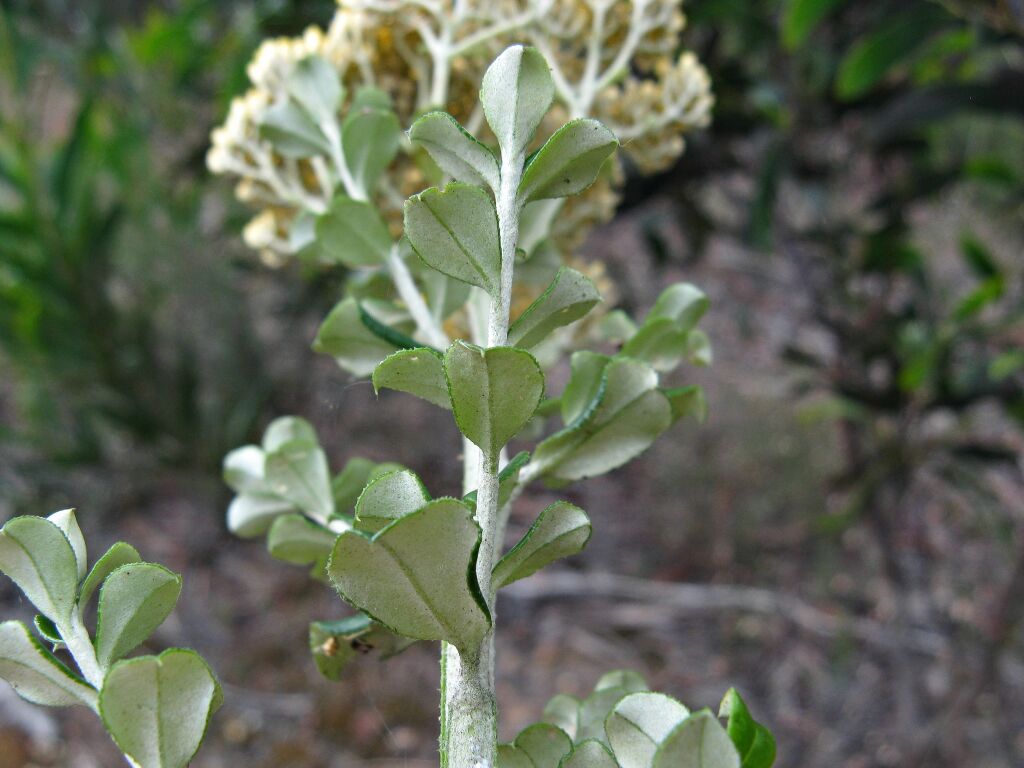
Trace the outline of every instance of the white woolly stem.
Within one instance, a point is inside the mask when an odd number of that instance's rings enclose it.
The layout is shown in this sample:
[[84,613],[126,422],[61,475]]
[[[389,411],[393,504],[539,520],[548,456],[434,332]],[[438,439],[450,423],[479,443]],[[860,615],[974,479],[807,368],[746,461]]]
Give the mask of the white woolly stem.
[[[465,455],[465,462],[475,461],[478,467],[475,479],[477,493],[476,518],[483,534],[477,557],[477,579],[491,611],[493,626],[477,648],[461,654],[450,646],[443,647],[441,768],[495,768],[497,742],[497,714],[494,675],[495,600],[491,586],[491,572],[500,549],[501,513],[499,506],[499,455],[490,456],[473,446]],[[503,155],[500,186],[496,197],[501,257],[501,272],[498,295],[492,297],[488,326],[488,347],[503,346],[507,343],[507,336],[513,274],[521,208],[517,194],[524,159],[522,155]],[[467,470],[465,477],[468,481],[471,476]]]

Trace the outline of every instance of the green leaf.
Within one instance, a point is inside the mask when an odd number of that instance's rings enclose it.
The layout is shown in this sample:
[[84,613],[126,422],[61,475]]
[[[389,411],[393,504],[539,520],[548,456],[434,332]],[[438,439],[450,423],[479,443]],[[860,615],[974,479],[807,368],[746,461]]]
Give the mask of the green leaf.
[[76,518],[75,509],[65,509],[48,516],[48,520],[56,525],[64,534],[71,546],[76,559],[78,577],[79,581],[86,575],[88,559],[86,543]]
[[492,63],[484,74],[480,96],[485,116],[503,151],[511,156],[520,156],[525,150],[554,98],[554,86],[549,67],[544,57],[535,49],[516,45],[508,48]]
[[782,39],[785,46],[790,50],[794,50],[802,44],[813,29],[837,6],[846,0],[787,0],[783,13],[782,24]]
[[684,331],[689,331],[694,328],[709,308],[710,302],[706,294],[694,285],[687,283],[676,283],[666,289],[659,296],[644,322],[663,317],[671,319]]
[[581,192],[593,184],[606,160],[612,155],[618,146],[618,142],[613,133],[599,121],[591,119],[577,119],[569,122],[556,131],[530,160],[524,171],[518,191],[519,200],[526,202],[542,199],[572,196]]
[[[537,723],[522,730],[511,745],[504,745],[503,755],[499,759],[499,767],[524,765],[530,768],[558,768],[563,758],[572,752],[572,741],[566,733],[557,727],[548,723]],[[523,762],[524,756],[528,762]]]
[[421,347],[414,349],[400,350],[387,357],[373,370],[372,381],[375,390],[378,394],[381,388],[388,388],[412,394],[440,407],[450,410],[451,406],[443,366],[443,355],[431,349]]
[[574,423],[541,442],[535,450],[533,461],[539,465],[538,471],[561,481],[571,481],[605,473],[629,461],[649,447],[672,423],[672,410],[668,399],[657,387],[657,374],[646,364],[627,358],[611,360],[602,374],[603,383],[594,399]]
[[558,768],[620,768],[619,764],[606,746],[599,741],[591,739],[576,746],[571,755],[564,757]]
[[267,532],[276,518],[295,509],[295,505],[291,502],[274,496],[262,496],[243,494],[235,497],[229,505],[227,512],[227,526],[229,531],[242,538],[249,538],[261,536]]
[[40,614],[36,614],[32,622],[41,638],[55,646],[60,646],[64,645],[64,640],[58,628],[51,620]]
[[630,340],[638,331],[636,323],[622,310],[614,310],[603,317],[598,324],[598,331],[603,339],[611,342],[624,343]]
[[497,215],[491,198],[482,188],[458,183],[451,183],[442,191],[434,187],[408,199],[404,211],[405,233],[414,250],[423,262],[439,272],[466,283],[480,287],[492,296],[497,295],[500,278],[501,262]]
[[578,422],[590,415],[600,402],[607,384],[607,377],[603,375],[612,357],[587,350],[581,350],[574,353],[570,359],[571,373],[570,379],[561,397],[560,410],[563,421],[567,426],[573,426]]
[[559,501],[545,508],[524,536],[494,567],[492,582],[496,590],[532,574],[554,561],[577,554],[586,546],[591,534],[591,523],[583,510],[567,502]]
[[923,5],[886,20],[881,28],[873,30],[846,53],[839,67],[836,84],[836,93],[841,99],[852,100],[864,95],[898,65],[908,60],[929,39],[931,34],[949,17],[943,12],[928,5]]
[[402,468],[399,464],[387,463],[379,464],[363,457],[353,457],[346,464],[342,471],[332,480],[332,491],[334,498],[336,513],[347,513],[353,510],[359,496],[368,483],[382,474]]
[[540,343],[551,331],[583,318],[602,298],[590,279],[574,269],[561,267],[549,286],[519,317],[510,327],[508,333],[508,344],[528,349]]
[[1002,276],[1002,271],[998,263],[984,243],[972,234],[966,233],[961,238],[960,245],[964,260],[975,276],[983,280]]
[[565,694],[557,694],[548,701],[543,711],[543,722],[548,722],[558,727],[575,741],[579,726],[579,719],[581,702],[573,696]]
[[705,709],[693,714],[674,729],[665,739],[656,753],[650,768],[740,768],[740,759],[727,733],[710,711]]
[[276,559],[299,565],[313,565],[321,562],[326,563],[336,538],[337,534],[299,514],[286,514],[274,520],[267,537],[267,550]]
[[48,706],[65,706],[83,704],[92,708],[96,707],[96,691],[76,675],[32,637],[25,625],[17,621],[0,622],[0,678],[7,681],[21,697],[33,703]]
[[688,416],[692,416],[698,423],[703,423],[707,417],[708,408],[703,388],[697,385],[692,385],[663,391],[668,399],[671,407],[673,423]]
[[392,110],[363,106],[350,110],[343,124],[342,145],[347,167],[355,182],[363,192],[369,195],[373,192],[380,177],[394,158],[399,148],[401,136],[401,128],[397,117]]
[[468,507],[456,499],[438,499],[425,505],[419,510],[396,521],[370,538],[359,532],[349,530],[338,538],[328,566],[330,578],[344,599],[396,633],[419,640],[444,640],[464,651],[476,646],[490,628],[490,615],[476,579],[476,552],[482,535]]
[[330,143],[317,125],[301,107],[293,101],[282,99],[265,111],[260,119],[259,128],[261,138],[271,143],[276,151],[285,157],[300,159],[330,153]]
[[728,735],[739,754],[742,762],[741,768],[770,768],[774,763],[776,755],[775,739],[769,730],[754,720],[741,696],[735,688],[730,688],[720,706],[719,717],[728,718],[727,727]]
[[703,367],[710,365],[713,360],[713,354],[710,341],[706,334],[699,329],[694,329],[688,334],[687,341],[687,359],[691,364]]
[[59,625],[66,625],[74,605],[78,584],[78,567],[74,551],[63,531],[56,524],[40,517],[24,516],[11,519],[0,530],[0,570],[13,580],[29,601],[44,615]]
[[380,302],[376,303],[367,301],[359,303],[359,318],[366,329],[385,342],[404,349],[416,349],[421,348],[422,344],[383,321],[369,311],[368,307],[372,306],[376,312],[381,312]]
[[491,150],[472,136],[449,114],[439,111],[425,114],[414,122],[409,131],[409,137],[415,143],[423,147],[442,170],[457,181],[482,186],[489,186],[493,191],[499,188],[499,166]]
[[405,469],[381,475],[368,484],[359,497],[355,506],[357,530],[373,533],[387,526],[396,520],[414,512],[430,501],[430,497],[420,478],[412,471]]
[[639,692],[627,696],[619,700],[605,721],[605,728],[609,744],[622,768],[649,768],[656,752],[661,744],[676,727],[690,715],[689,710],[675,699],[659,693]]
[[314,427],[306,420],[300,417],[290,416],[284,416],[274,420],[266,427],[262,440],[262,448],[267,454],[272,453],[290,443],[306,443],[312,445],[318,445],[318,438]]
[[366,202],[358,201],[344,195],[337,195],[331,203],[330,208],[316,220],[316,239],[325,259],[353,268],[378,266],[384,263],[392,246],[391,234],[376,208]]
[[315,519],[325,522],[333,514],[334,509],[329,470],[325,453],[319,446],[304,440],[296,440],[285,444],[266,456],[266,476],[268,484],[274,494],[286,500]]
[[396,655],[412,645],[414,641],[398,636],[375,622],[364,614],[357,614],[348,618],[336,621],[311,623],[309,638],[311,651],[317,668],[328,680],[338,680],[344,667],[356,656],[368,654],[375,651],[379,653],[382,660]]
[[614,670],[603,675],[595,687],[594,692],[581,703],[579,710],[579,730],[575,738],[578,743],[588,739],[597,739],[603,741],[607,738],[604,726],[608,716],[618,701],[630,694],[648,690],[646,681],[638,674],[630,670]]
[[322,123],[335,120],[344,95],[344,90],[337,71],[328,61],[321,57],[313,55],[305,58],[296,63],[286,79],[285,88],[294,101],[302,108],[315,124]]
[[142,558],[134,547],[124,542],[117,542],[110,547],[104,555],[97,560],[81,585],[79,592],[78,603],[83,609],[87,604],[95,591],[113,571],[124,565],[141,562]]
[[231,451],[225,456],[222,467],[222,476],[227,485],[240,494],[250,493],[257,494],[265,494],[268,490],[265,478],[265,451],[261,447],[254,445],[246,445]]
[[461,432],[471,441],[481,448],[490,460],[496,461],[502,447],[523,428],[536,411],[544,392],[544,378],[538,363],[528,352],[510,347],[480,348],[458,340],[449,347],[443,361],[455,419]]
[[524,753],[519,750],[512,744],[499,744],[497,751],[497,759],[496,764],[497,768],[534,768],[533,761]]
[[667,317],[655,317],[647,320],[630,340],[625,343],[620,352],[624,355],[646,361],[657,371],[668,372],[677,367],[687,352],[689,335],[675,320]]
[[359,306],[355,299],[348,298],[338,304],[327,317],[317,333],[313,346],[314,351],[332,355],[339,366],[355,376],[370,376],[381,360],[395,350],[395,345],[388,343],[372,332],[363,324],[359,316]]
[[113,662],[121,658],[145,641],[173,610],[181,590],[181,578],[162,566],[151,563],[130,563],[115,569],[104,581],[100,591],[95,645],[100,666],[105,669]]
[[193,651],[182,649],[170,649],[157,656],[138,657],[117,663],[106,676],[99,700],[99,708],[104,724],[119,748],[141,768],[185,768],[199,748],[211,717],[223,701],[219,684],[205,661]]

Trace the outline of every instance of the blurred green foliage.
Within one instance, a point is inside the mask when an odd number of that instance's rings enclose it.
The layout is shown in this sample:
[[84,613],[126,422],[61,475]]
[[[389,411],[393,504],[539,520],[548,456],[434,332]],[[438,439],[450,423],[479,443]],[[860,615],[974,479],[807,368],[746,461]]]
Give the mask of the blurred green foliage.
[[217,216],[233,225],[234,212],[212,212],[203,160],[209,129],[244,81],[244,65],[265,35],[329,12],[330,4],[294,2],[222,3],[188,0],[179,4],[12,2],[0,9],[0,363],[7,371],[0,394],[8,403],[0,440],[54,462],[95,462],[111,457],[111,451],[145,445],[161,462],[210,465],[252,429],[272,388],[252,333],[238,269],[222,256],[226,242],[217,240]]

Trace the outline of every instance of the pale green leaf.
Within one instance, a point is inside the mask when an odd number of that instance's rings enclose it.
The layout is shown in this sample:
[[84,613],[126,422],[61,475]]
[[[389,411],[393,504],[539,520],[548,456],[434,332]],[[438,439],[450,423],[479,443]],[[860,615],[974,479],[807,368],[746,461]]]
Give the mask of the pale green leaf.
[[558,727],[566,733],[571,739],[575,740],[579,727],[579,713],[581,702],[573,696],[566,694],[557,694],[548,701],[543,710],[543,722],[548,722]]
[[360,530],[373,533],[388,525],[396,520],[414,512],[430,501],[430,497],[419,477],[412,471],[404,469],[381,475],[368,484],[359,497],[355,505],[356,519],[356,527]]
[[377,463],[361,457],[353,457],[346,464],[343,470],[332,481],[332,491],[335,503],[336,513],[347,513],[353,510],[358,498],[368,483],[380,476],[397,470],[404,469],[401,465],[391,462]]
[[490,628],[490,615],[476,579],[475,557],[480,538],[480,530],[466,504],[454,499],[438,499],[427,504],[419,510],[396,521],[370,538],[360,532],[348,531],[338,538],[328,566],[328,574],[344,599],[396,633],[420,640],[444,640],[463,650],[474,648]]
[[439,111],[425,114],[414,122],[409,131],[410,139],[425,149],[441,169],[455,180],[497,190],[499,185],[499,166],[491,150],[473,137],[449,114]]
[[571,481],[605,473],[633,459],[653,443],[673,423],[669,399],[657,387],[657,375],[647,364],[627,358],[616,358],[606,365],[596,396],[574,423],[541,442],[534,453],[534,460],[539,466],[539,470],[563,481]]
[[41,517],[24,516],[11,519],[0,530],[0,570],[13,580],[29,601],[43,614],[59,625],[67,625],[78,588],[78,567],[74,551],[63,531],[55,524]]
[[121,658],[145,641],[156,628],[160,626],[174,608],[181,590],[181,578],[162,566],[151,563],[130,563],[115,569],[104,581],[100,589],[95,642],[98,662],[104,670],[113,662]]
[[702,366],[709,366],[713,361],[713,353],[710,341],[706,334],[699,329],[694,329],[688,334],[686,351],[689,362],[695,365]]
[[697,385],[691,385],[664,391],[664,395],[669,399],[673,422],[691,416],[699,423],[703,423],[707,419],[708,407],[703,388]]
[[603,317],[598,324],[598,331],[602,339],[612,342],[624,343],[630,340],[638,331],[637,325],[624,310],[614,310]]
[[534,768],[534,763],[526,754],[511,744],[499,744],[497,751],[497,768]]
[[96,701],[96,691],[76,675],[34,639],[25,625],[17,621],[0,622],[0,679],[6,680],[22,698],[39,705],[54,706],[85,705],[95,709]]
[[569,122],[556,131],[533,157],[525,169],[518,190],[519,199],[523,201],[533,201],[541,199],[565,197],[580,193],[595,181],[602,167],[618,146],[615,136],[607,127],[594,119],[578,119]]
[[335,541],[337,534],[299,514],[287,514],[277,518],[273,523],[267,535],[267,550],[274,558],[298,565],[311,565],[321,562],[326,562]]
[[693,714],[676,727],[664,740],[655,755],[651,768],[740,768],[740,760],[737,752],[725,730],[711,712],[705,709]]
[[285,444],[266,456],[266,476],[269,488],[276,495],[288,501],[315,519],[325,521],[332,515],[334,509],[329,470],[325,453],[320,447],[303,440],[297,440]]
[[116,542],[97,560],[80,586],[78,601],[80,606],[84,608],[88,603],[95,591],[112,572],[123,565],[141,562],[141,556],[133,546],[124,542]]
[[585,546],[591,535],[591,523],[583,510],[567,502],[559,501],[544,509],[522,539],[494,566],[492,582],[495,588],[500,588],[532,574],[554,561],[579,553]]
[[333,200],[329,209],[318,218],[316,225],[317,242],[326,260],[340,263],[351,268],[379,266],[384,263],[392,245],[392,239],[386,224],[376,209],[367,202],[355,200],[344,195],[338,195]]
[[442,190],[431,188],[406,200],[404,212],[405,233],[411,245],[422,261],[435,270],[466,283],[480,287],[493,296],[497,294],[500,277],[501,262],[497,215],[491,197],[479,187],[453,182]]
[[508,48],[490,65],[483,78],[480,97],[485,116],[503,151],[512,156],[517,156],[525,151],[554,97],[554,86],[547,60],[535,49],[516,45]]
[[369,330],[362,321],[358,304],[354,298],[346,298],[335,307],[321,325],[313,345],[314,351],[332,356],[341,367],[356,376],[368,376],[383,359],[396,350],[396,345],[386,341]]
[[607,737],[604,726],[607,717],[618,701],[630,694],[648,690],[646,682],[639,674],[629,670],[614,670],[602,676],[591,695],[584,699],[579,708],[579,728],[575,738],[577,743],[590,739],[605,741]]
[[508,344],[528,349],[543,341],[551,331],[581,319],[601,300],[601,296],[590,279],[574,269],[563,267],[556,274],[548,288],[517,318],[508,331]]
[[663,317],[670,318],[684,331],[688,331],[694,328],[709,308],[710,304],[709,300],[705,293],[695,286],[688,283],[677,283],[669,287],[662,292],[647,316],[647,320]]
[[376,367],[372,375],[372,382],[376,393],[382,388],[388,388],[412,394],[440,407],[450,410],[451,406],[444,372],[442,355],[434,350],[422,348],[397,351],[386,358]]
[[657,371],[666,372],[675,369],[687,353],[689,334],[673,319],[666,317],[654,317],[647,320],[622,348],[621,354],[646,361]]
[[563,209],[565,200],[556,198],[551,198],[528,203],[523,208],[520,219],[517,248],[523,251],[529,260],[541,247],[549,242],[554,224],[558,215]]
[[227,526],[229,531],[242,538],[250,538],[266,534],[276,517],[296,509],[292,502],[273,496],[262,496],[243,494],[235,497],[229,505],[227,512]]
[[571,754],[563,759],[558,768],[621,768],[606,746],[599,741],[591,739],[576,746]]
[[285,88],[294,101],[304,110],[314,123],[318,124],[335,120],[344,95],[344,89],[335,67],[322,57],[313,55],[296,62],[285,82]]
[[560,410],[563,422],[568,426],[573,426],[577,422],[588,417],[600,402],[607,384],[607,377],[603,374],[612,357],[587,350],[581,350],[574,353],[570,359],[571,372],[570,379],[560,399]]
[[70,543],[76,559],[78,577],[79,581],[86,575],[88,560],[87,548],[85,540],[76,518],[76,510],[72,508],[59,511],[47,517],[48,520],[58,526]]
[[267,493],[267,488],[265,478],[265,452],[261,447],[254,445],[247,445],[230,451],[224,458],[222,470],[223,479],[236,493],[243,494],[249,493],[254,494]]
[[141,768],[185,768],[199,748],[211,718],[222,702],[220,686],[206,662],[191,650],[171,649],[159,655],[135,658],[118,662],[107,675],[99,699],[100,712],[105,726],[120,749]]
[[278,153],[288,158],[303,158],[330,154],[330,143],[310,116],[295,102],[285,99],[281,99],[266,110],[260,118],[259,129],[261,138],[270,142]]
[[688,709],[676,700],[663,694],[650,692],[641,692],[631,694],[619,700],[605,721],[605,729],[608,741],[621,768],[649,768],[658,748],[671,732],[690,714]]
[[490,460],[496,461],[501,448],[524,427],[537,409],[544,392],[544,377],[535,359],[525,351],[510,347],[498,347],[485,349],[459,341],[450,346],[443,360],[456,422],[464,435],[481,448]]
[[346,163],[354,181],[365,194],[369,195],[373,192],[380,177],[394,158],[400,146],[401,128],[393,110],[362,106],[351,108],[343,124],[342,143]]
[[273,420],[266,428],[262,440],[262,448],[267,454],[272,453],[290,443],[307,443],[313,445],[318,445],[318,438],[314,427],[304,418],[292,416],[284,416]]
[[535,768],[557,768],[565,756],[571,753],[572,747],[572,741],[568,735],[559,728],[549,723],[537,723],[526,728],[518,734],[513,744],[517,751],[527,756]]

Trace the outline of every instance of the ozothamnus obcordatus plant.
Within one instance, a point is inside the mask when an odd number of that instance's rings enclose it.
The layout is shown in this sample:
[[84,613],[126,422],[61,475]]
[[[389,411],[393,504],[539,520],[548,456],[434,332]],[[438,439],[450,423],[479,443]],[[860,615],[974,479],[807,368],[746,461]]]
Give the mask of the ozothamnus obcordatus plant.
[[[565,501],[547,507],[518,544],[503,554],[506,524],[515,499],[532,481],[557,486],[610,471],[633,459],[681,417],[704,418],[704,394],[695,386],[662,388],[659,380],[684,362],[709,363],[709,340],[696,326],[708,306],[704,294],[687,283],[666,288],[641,324],[616,311],[588,327],[610,347],[605,353],[581,350],[572,354],[570,380],[558,396],[546,394],[545,371],[555,365],[602,298],[586,275],[563,264],[552,237],[564,199],[587,189],[606,169],[619,142],[608,128],[587,116],[571,119],[534,150],[535,134],[555,95],[580,110],[572,90],[537,49],[513,45],[484,74],[479,104],[497,152],[442,112],[428,112],[413,123],[405,143],[387,93],[365,86],[349,98],[334,66],[312,54],[278,75],[284,87],[260,119],[258,142],[291,171],[309,170],[325,189],[339,189],[329,206],[305,207],[290,222],[289,249],[351,268],[348,296],[329,314],[314,345],[356,376],[371,376],[374,386],[407,392],[451,411],[466,445],[462,497],[432,498],[421,479],[406,468],[354,458],[334,477],[313,428],[300,418],[285,417],[270,424],[260,446],[241,447],[225,459],[225,477],[237,493],[228,512],[229,527],[241,536],[266,535],[271,554],[327,578],[359,613],[342,620],[312,623],[309,640],[319,669],[333,679],[358,650],[397,653],[415,641],[441,640],[441,763],[444,768],[679,768],[765,768],[774,762],[774,741],[731,690],[718,715],[729,718],[727,729],[707,709],[694,713],[667,696],[650,692],[635,672],[611,671],[582,702],[562,695],[548,703],[543,722],[522,731],[513,743],[498,746],[493,662],[497,590],[583,549],[591,534],[585,512]],[[63,511],[50,518],[16,518],[0,531],[0,565],[40,611],[35,631],[58,652],[65,648],[79,669],[76,675],[15,621],[0,625],[0,672],[24,697],[42,704],[84,704],[96,710],[131,764],[148,768],[183,768],[193,756],[221,694],[205,662],[187,650],[124,660],[166,617],[178,596],[179,579],[118,543],[86,574],[85,545],[72,513]],[[375,203],[384,172],[401,150],[440,184],[406,200],[400,238]],[[546,438],[510,459],[505,446],[523,431]],[[604,67],[598,45],[589,84],[614,77],[619,55]],[[546,284],[525,308],[512,312],[513,288]],[[95,638],[86,629],[86,606],[101,582]]]
[[[88,568],[87,547],[73,510],[68,509],[45,518],[29,516],[10,519],[0,530],[0,570],[12,579],[39,613],[34,620],[35,636],[20,620],[0,622],[0,674],[25,700],[48,706],[82,705],[94,710],[131,765],[141,768],[180,768],[188,764],[200,745],[212,714],[219,708],[222,697],[220,685],[205,661],[192,650],[173,648],[154,656],[125,657],[148,639],[173,610],[181,590],[181,578],[158,564],[143,562],[135,547],[119,541]],[[66,651],[77,669],[72,669],[54,654]],[[93,598],[97,596],[93,633],[89,628]]]
[[[594,183],[619,144],[610,130],[592,118],[571,119],[534,150],[535,134],[556,93],[548,63],[536,49],[513,45],[484,73],[479,102],[496,149],[475,137],[446,112],[428,112],[411,124],[408,149],[440,182],[404,202],[403,237],[396,239],[372,200],[375,182],[401,147],[397,121],[383,92],[363,88],[350,100],[340,133],[329,124],[347,98],[331,68],[310,57],[294,67],[265,136],[302,157],[331,150],[343,190],[326,211],[309,219],[310,243],[353,269],[348,296],[329,314],[314,345],[356,376],[370,376],[375,388],[404,391],[450,411],[466,445],[463,496],[434,498],[420,478],[407,468],[355,458],[334,476],[311,424],[291,416],[271,423],[260,446],[241,447],[225,459],[225,478],[238,494],[228,510],[229,527],[241,536],[265,535],[272,556],[312,567],[314,576],[326,577],[359,613],[346,619],[312,623],[309,642],[320,670],[333,679],[357,652],[374,649],[391,656],[416,641],[442,641],[441,764],[446,768],[542,766],[760,768],[774,762],[774,744],[767,730],[753,722],[735,691],[722,702],[728,730],[707,710],[692,714],[676,700],[651,692],[633,672],[610,672],[584,702],[556,696],[541,723],[525,730],[513,743],[498,746],[494,678],[495,603],[498,590],[584,548],[592,531],[584,510],[562,500],[545,509],[519,543],[504,553],[505,529],[513,502],[530,483],[542,479],[555,487],[610,471],[634,458],[681,417],[704,417],[704,396],[698,387],[661,388],[658,380],[685,360],[704,365],[711,359],[707,338],[696,326],[709,304],[703,293],[687,283],[668,287],[639,325],[619,311],[603,317],[597,331],[614,352],[575,351],[568,384],[556,397],[546,392],[545,373],[571,341],[567,327],[584,319],[602,300],[592,280],[552,258],[545,244],[562,201]],[[548,287],[514,317],[511,308],[517,270],[547,274]],[[507,443],[525,431],[544,436],[531,451],[507,457]],[[347,148],[343,137],[370,119],[374,127]]]

